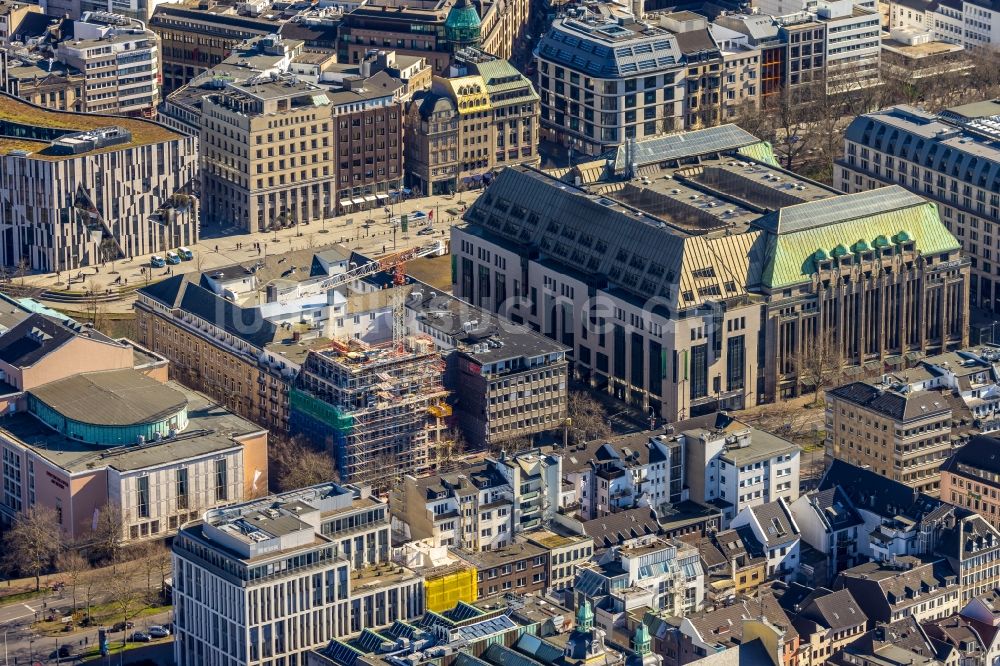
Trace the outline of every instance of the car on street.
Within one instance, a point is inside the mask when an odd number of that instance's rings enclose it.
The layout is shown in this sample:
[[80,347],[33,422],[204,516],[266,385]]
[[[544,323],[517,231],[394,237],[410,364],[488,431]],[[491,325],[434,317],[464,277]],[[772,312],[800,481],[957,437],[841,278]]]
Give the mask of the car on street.
[[151,642],[152,638],[150,634],[145,632],[140,631],[136,631],[131,634],[130,638],[130,642]]
[[150,266],[154,268],[163,268],[166,264],[165,259],[159,255],[153,255],[150,259]]
[[176,252],[170,251],[169,250],[166,254],[166,261],[168,264],[175,265],[182,263],[180,257]]
[[165,638],[170,636],[170,630],[163,626],[158,625],[154,625],[149,627],[147,631],[149,635],[153,638]]
[[177,253],[181,258],[183,260],[188,261],[193,259],[193,253],[188,247],[181,247],[177,248]]
[[418,235],[430,235],[434,233],[434,228],[430,226],[427,226],[418,231]]
[[134,623],[130,621],[126,622],[119,622],[112,626],[112,631],[114,632],[123,631],[134,628]]

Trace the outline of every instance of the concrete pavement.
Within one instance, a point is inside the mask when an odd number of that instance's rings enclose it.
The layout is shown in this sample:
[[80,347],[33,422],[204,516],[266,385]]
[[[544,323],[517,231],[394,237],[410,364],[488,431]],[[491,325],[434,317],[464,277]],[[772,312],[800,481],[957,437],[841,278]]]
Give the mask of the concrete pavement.
[[[446,238],[451,225],[460,222],[462,209],[475,201],[481,191],[477,190],[448,196],[434,196],[410,199],[393,205],[389,214],[382,208],[342,216],[273,232],[242,233],[236,229],[203,227],[200,242],[191,247],[195,259],[163,268],[149,268],[149,255],[85,268],[71,273],[34,274],[24,277],[25,285],[54,292],[69,290],[81,292],[91,289],[98,294],[117,293],[120,287],[133,287],[174,274],[209,270],[238,263],[253,261],[270,253],[279,253],[342,242],[352,249],[373,255],[414,247],[435,238]],[[105,313],[131,310],[132,297],[126,297],[102,303],[101,308]],[[406,235],[390,221],[404,214],[412,217]],[[432,235],[417,235],[429,221],[436,232]],[[420,210],[430,217],[413,221],[412,214]]]

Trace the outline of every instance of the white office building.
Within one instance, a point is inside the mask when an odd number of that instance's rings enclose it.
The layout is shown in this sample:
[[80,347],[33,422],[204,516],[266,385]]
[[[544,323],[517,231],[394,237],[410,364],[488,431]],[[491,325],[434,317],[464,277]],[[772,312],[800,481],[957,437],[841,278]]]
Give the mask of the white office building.
[[328,483],[207,512],[202,520],[186,524],[173,542],[175,661],[179,666],[234,666],[242,664],[266,666],[303,666],[307,651],[364,629],[414,619],[424,613],[424,582],[421,576],[390,561],[390,528],[387,505],[369,495],[368,489]]

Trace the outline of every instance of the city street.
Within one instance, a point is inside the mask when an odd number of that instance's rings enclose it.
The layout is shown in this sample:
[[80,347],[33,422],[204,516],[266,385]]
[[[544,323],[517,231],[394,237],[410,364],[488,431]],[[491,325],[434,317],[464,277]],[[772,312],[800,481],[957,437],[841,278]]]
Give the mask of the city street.
[[[393,205],[390,213],[380,208],[301,225],[273,232],[242,233],[236,228],[202,227],[200,242],[191,247],[194,259],[161,268],[150,268],[150,255],[109,262],[103,266],[90,266],[71,273],[27,275],[24,279],[25,285],[55,292],[66,290],[81,292],[92,289],[97,294],[116,291],[120,287],[140,285],[174,274],[189,272],[201,272],[241,262],[249,262],[271,254],[341,243],[356,251],[373,256],[417,246],[434,239],[447,239],[451,225],[459,223],[463,209],[475,201],[481,191],[475,190],[453,195],[415,198]],[[124,312],[131,309],[132,297],[101,303],[104,312]],[[405,214],[410,217],[408,231],[404,234],[395,221]],[[429,226],[434,232],[422,235],[417,232]],[[415,219],[411,216],[418,211],[427,216]],[[22,279],[14,278],[15,285]]]

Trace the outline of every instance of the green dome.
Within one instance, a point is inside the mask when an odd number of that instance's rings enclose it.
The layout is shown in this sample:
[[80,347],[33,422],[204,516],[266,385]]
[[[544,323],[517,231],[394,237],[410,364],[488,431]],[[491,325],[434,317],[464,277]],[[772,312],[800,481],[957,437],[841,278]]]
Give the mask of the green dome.
[[864,252],[870,249],[868,244],[865,240],[861,239],[857,241],[853,249],[857,252]]
[[889,246],[890,244],[887,238],[883,235],[879,235],[874,241],[875,248],[884,248]]
[[814,253],[814,259],[818,262],[827,260],[829,257],[826,251],[821,248]]
[[900,231],[895,238],[896,243],[905,243],[911,241],[912,239],[909,233],[905,231]]
[[841,257],[849,253],[844,245],[838,244],[832,251],[832,255],[835,257]]
[[480,44],[481,20],[477,10],[470,0],[459,0],[450,10],[445,23],[445,34],[447,41],[457,48],[476,45]]
[[576,619],[577,629],[584,631],[588,631],[593,627],[594,619],[594,614],[590,604],[589,600],[584,599],[582,603],[577,610]]

